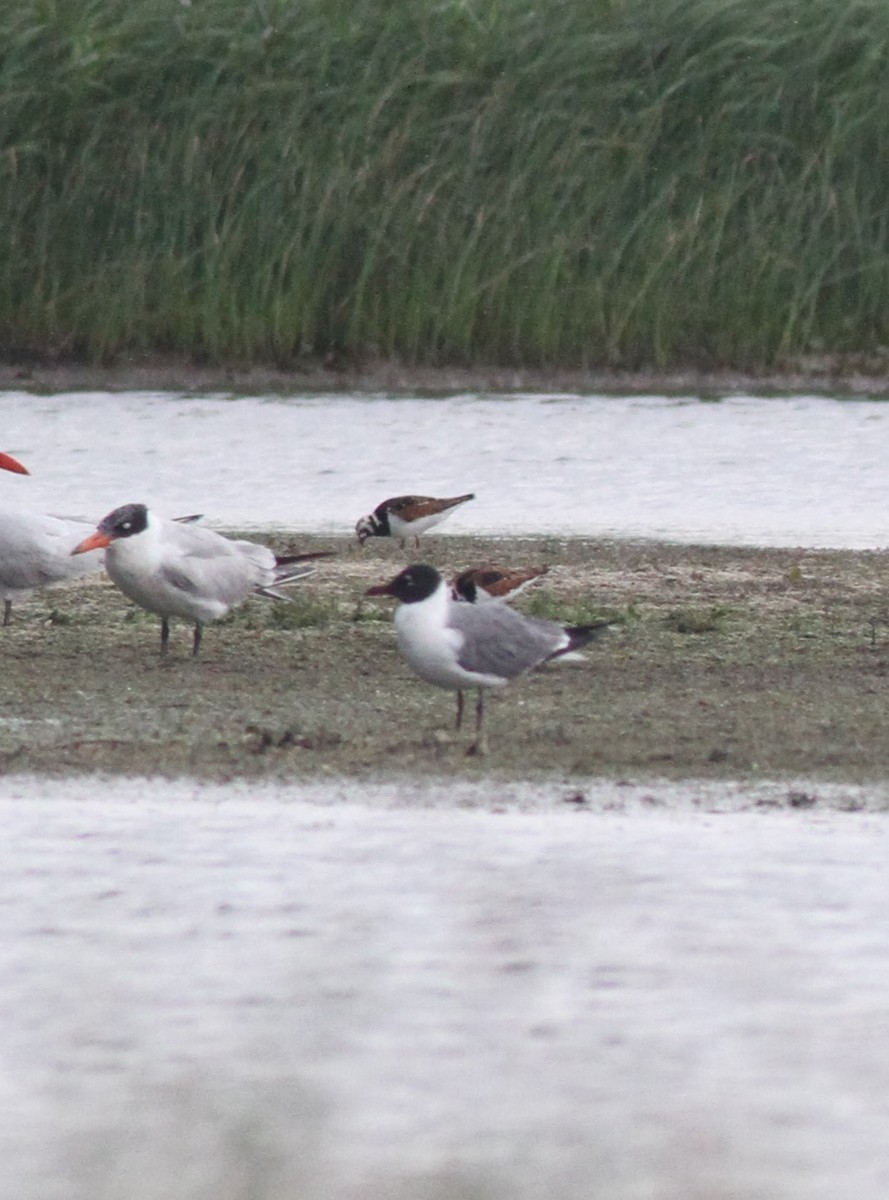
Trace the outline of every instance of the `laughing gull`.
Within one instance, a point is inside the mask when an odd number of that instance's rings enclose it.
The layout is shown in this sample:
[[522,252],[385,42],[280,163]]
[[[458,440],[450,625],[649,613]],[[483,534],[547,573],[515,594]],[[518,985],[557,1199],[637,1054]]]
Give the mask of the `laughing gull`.
[[608,621],[580,627],[565,627],[556,622],[526,617],[503,603],[471,604],[453,600],[449,587],[437,570],[426,564],[411,565],[387,583],[369,588],[367,596],[391,596],[400,601],[394,620],[399,649],[413,670],[428,683],[457,692],[456,728],[462,727],[464,688],[477,687],[476,741],[469,752],[486,753],[487,744],[484,726],[484,689],[501,686],[547,661],[568,655],[604,631]]
[[160,517],[140,502],[116,508],[71,553],[78,554],[97,548],[105,548],[105,566],[108,574],[121,591],[140,606],[161,616],[161,655],[166,654],[171,617],[178,616],[194,622],[193,656],[199,652],[204,622],[219,619],[252,594],[284,600],[275,588],[297,581],[315,572],[305,561],[329,556],[329,552],[318,552],[278,558],[266,545],[234,540],[208,529]]
[[493,564],[485,564],[464,570],[452,580],[451,587],[454,598],[476,603],[494,599],[511,601],[529,586],[548,572],[549,568],[545,565],[514,569]]
[[409,537],[413,537],[415,546],[419,546],[419,535],[440,522],[457,506],[475,498],[473,493],[450,498],[437,498],[414,495],[407,495],[391,498],[380,503],[371,514],[363,517],[357,522],[356,529],[359,542],[362,546],[368,537],[397,537],[403,547]]

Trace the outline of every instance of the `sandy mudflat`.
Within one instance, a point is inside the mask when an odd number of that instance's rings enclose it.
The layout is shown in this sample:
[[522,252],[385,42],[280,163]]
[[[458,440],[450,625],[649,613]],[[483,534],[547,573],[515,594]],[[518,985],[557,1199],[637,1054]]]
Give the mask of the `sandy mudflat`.
[[519,601],[570,622],[607,617],[615,622],[608,636],[588,649],[585,663],[536,672],[492,696],[489,708],[491,755],[481,762],[465,755],[469,739],[453,732],[454,697],[415,679],[395,651],[390,605],[362,599],[368,584],[390,577],[405,561],[397,546],[382,540],[361,551],[348,539],[270,538],[279,550],[320,546],[338,551],[285,605],[253,600],[228,621],[207,629],[200,659],[191,660],[189,628],[175,625],[171,655],[158,660],[158,620],[129,604],[105,579],[40,594],[17,609],[14,625],[2,631],[5,681],[0,706],[0,770],[5,772],[150,774],[287,779],[407,775],[513,779],[658,776],[747,779],[788,775],[860,782],[883,778],[889,767],[887,668],[889,664],[885,555],[877,552],[737,549],[586,540],[446,538],[431,541],[423,554],[447,572],[481,560],[550,564],[544,587]]

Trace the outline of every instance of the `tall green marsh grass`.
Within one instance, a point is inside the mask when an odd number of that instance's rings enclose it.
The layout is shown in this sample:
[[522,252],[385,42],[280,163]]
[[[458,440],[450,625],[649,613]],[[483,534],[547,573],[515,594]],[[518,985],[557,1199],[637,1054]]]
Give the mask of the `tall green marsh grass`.
[[213,361],[294,361],[305,355],[395,356],[408,361],[558,365],[763,367],[803,353],[880,354],[889,343],[889,69],[889,5],[880,0],[256,0],[19,0],[0,7],[0,352],[62,353],[102,360],[127,351],[182,352]]

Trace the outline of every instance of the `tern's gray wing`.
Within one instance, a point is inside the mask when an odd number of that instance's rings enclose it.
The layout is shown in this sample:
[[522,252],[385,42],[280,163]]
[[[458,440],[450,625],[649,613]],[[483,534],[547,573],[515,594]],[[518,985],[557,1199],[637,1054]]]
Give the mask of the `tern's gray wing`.
[[0,513],[0,588],[16,591],[64,581],[102,568],[102,555],[92,554],[72,558],[71,550],[95,528],[93,524],[66,517],[4,509]]
[[191,519],[164,520],[161,526],[161,543],[164,560],[174,561],[179,558],[216,559],[227,555],[247,557],[264,566],[274,566],[274,556],[270,550],[261,544],[227,538],[213,530],[197,524]]
[[231,540],[200,526],[165,522],[163,529],[163,559],[161,573],[165,581],[177,590],[197,597],[230,605],[241,602],[254,588],[273,581],[274,555],[268,548],[257,543]]
[[509,679],[528,671],[548,658],[567,643],[564,628],[553,622],[526,617],[497,600],[481,606],[455,602],[449,606],[448,625],[462,634],[463,642],[458,654],[459,665],[469,671]]

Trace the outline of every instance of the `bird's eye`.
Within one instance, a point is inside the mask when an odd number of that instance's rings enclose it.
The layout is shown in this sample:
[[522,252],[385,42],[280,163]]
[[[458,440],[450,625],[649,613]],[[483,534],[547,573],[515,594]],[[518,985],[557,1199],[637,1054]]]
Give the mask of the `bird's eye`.
[[122,523],[122,528],[124,531],[128,531],[132,528],[131,522],[127,522]]

